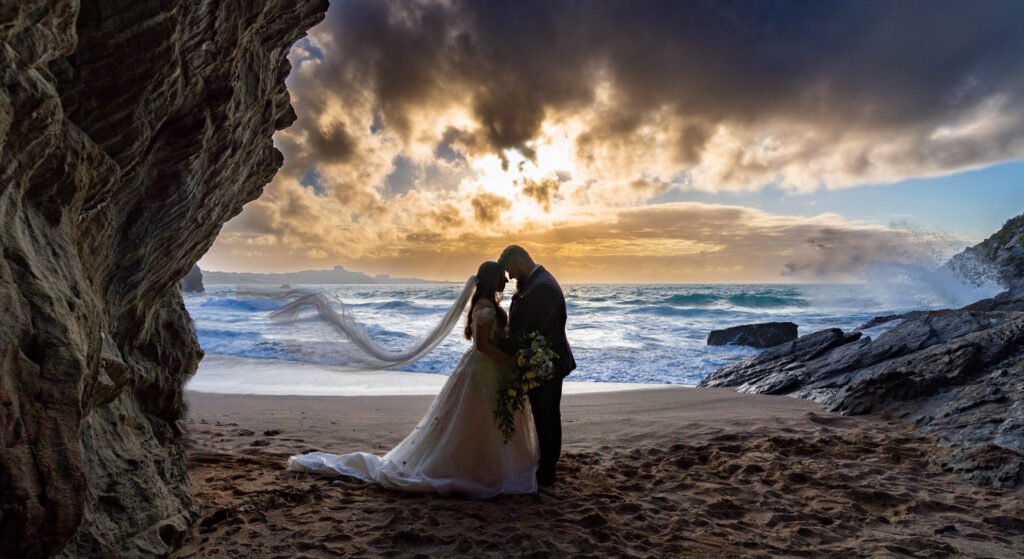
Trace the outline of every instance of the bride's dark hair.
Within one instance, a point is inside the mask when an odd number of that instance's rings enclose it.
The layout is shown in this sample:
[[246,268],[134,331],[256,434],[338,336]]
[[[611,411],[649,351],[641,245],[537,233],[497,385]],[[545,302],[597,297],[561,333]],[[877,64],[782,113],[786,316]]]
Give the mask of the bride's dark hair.
[[473,324],[472,315],[478,300],[485,299],[493,302],[496,309],[496,318],[497,326],[503,331],[507,325],[508,319],[507,313],[500,306],[498,286],[499,278],[506,273],[504,267],[494,261],[487,261],[481,264],[477,272],[475,290],[472,296],[466,323],[465,334],[466,339],[472,339]]

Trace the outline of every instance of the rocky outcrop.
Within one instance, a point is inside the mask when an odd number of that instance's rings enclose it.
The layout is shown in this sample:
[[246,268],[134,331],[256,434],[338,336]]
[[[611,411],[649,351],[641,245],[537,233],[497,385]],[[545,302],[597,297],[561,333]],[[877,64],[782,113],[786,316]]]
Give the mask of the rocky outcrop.
[[1018,287],[999,294],[992,298],[982,300],[963,307],[964,310],[1018,312],[1024,312],[1024,287]]
[[[951,259],[945,266],[978,285],[994,280],[1010,288],[1006,292],[956,310],[920,311],[874,318],[848,334],[836,329],[818,331],[722,368],[708,376],[699,386],[732,387],[744,392],[791,395],[818,401],[830,410],[846,414],[884,413],[910,420],[920,431],[938,436],[951,451],[934,459],[947,469],[959,472],[979,484],[1003,486],[1024,486],[1024,215],[1011,219],[995,234]],[[887,324],[897,324],[874,340],[860,332]]]
[[196,263],[195,263],[180,283],[180,288],[182,292],[196,293],[200,293],[204,292],[203,277],[202,272]]
[[982,242],[954,256],[945,266],[972,283],[979,285],[995,280],[1007,289],[1024,288],[1024,214],[1007,221],[1001,229]]
[[[874,340],[857,332],[846,334],[837,329],[819,331],[722,368],[707,377],[699,386],[732,387],[744,392],[791,395],[820,402],[829,410],[846,414],[885,413],[912,422],[920,431],[936,435],[952,450],[934,457],[946,469],[960,472],[976,483],[1010,487],[1024,484],[1024,312],[962,309],[915,313]],[[1005,299],[1008,308],[1018,304]]]
[[326,0],[227,0],[219,2],[175,0],[0,0],[0,301],[0,551],[12,557],[160,556],[178,544],[197,514],[191,500],[183,448],[183,383],[192,375],[202,354],[176,284],[208,248],[222,225],[258,195],[283,161],[270,136],[294,120],[284,83],[289,48],[326,10]]
[[720,330],[712,330],[707,337],[707,345],[718,346],[733,344],[761,348],[767,348],[795,340],[798,335],[798,325],[791,322],[771,322],[736,326]]
[[873,318],[854,329],[855,332],[867,330],[893,322],[916,318],[926,314],[930,311],[910,311],[910,312],[899,314],[879,316]]

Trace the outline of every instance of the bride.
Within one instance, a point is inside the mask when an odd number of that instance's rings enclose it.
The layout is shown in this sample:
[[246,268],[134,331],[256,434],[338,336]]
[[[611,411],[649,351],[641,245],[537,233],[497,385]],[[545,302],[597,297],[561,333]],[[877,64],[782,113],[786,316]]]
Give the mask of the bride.
[[[289,457],[288,470],[353,477],[398,490],[463,495],[475,498],[487,498],[504,493],[531,493],[537,490],[536,474],[539,451],[529,404],[517,414],[514,436],[506,442],[494,423],[493,416],[496,393],[514,374],[513,357],[499,350],[495,342],[505,334],[509,317],[499,304],[506,282],[504,268],[495,262],[483,262],[471,284],[475,285],[466,322],[465,337],[472,341],[472,347],[466,351],[425,415],[406,438],[382,457],[363,452],[340,455],[316,452]],[[358,343],[360,336],[347,322],[344,329],[349,338]],[[456,314],[462,307],[457,303],[453,309]],[[380,358],[392,364],[399,361]]]

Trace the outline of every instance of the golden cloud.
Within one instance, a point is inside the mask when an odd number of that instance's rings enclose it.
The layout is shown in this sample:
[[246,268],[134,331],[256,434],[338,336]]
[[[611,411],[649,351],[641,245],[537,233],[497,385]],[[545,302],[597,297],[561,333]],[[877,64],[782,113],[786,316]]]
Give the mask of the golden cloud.
[[[561,222],[542,228],[491,231],[474,226],[445,233],[430,230],[436,223],[425,220],[419,230],[409,230],[404,237],[384,243],[375,238],[364,239],[366,246],[352,247],[357,238],[333,236],[312,244],[347,266],[372,273],[388,273],[459,281],[473,272],[481,261],[495,258],[507,243],[523,244],[540,261],[559,271],[559,277],[569,282],[634,282],[758,282],[799,281],[803,279],[853,279],[862,267],[881,258],[914,260],[928,241],[915,232],[850,222],[830,213],[809,217],[779,215],[737,206],[690,203],[676,203],[606,211],[577,222]],[[235,235],[222,238],[208,257],[209,265],[216,267],[248,258],[251,246]],[[311,242],[282,236],[281,242],[287,246],[278,262],[280,270],[314,267],[303,257]],[[232,251],[241,251],[245,258],[239,258]]]
[[[367,265],[367,270],[449,278],[455,260],[469,269],[510,241],[533,243],[544,256],[593,277],[626,281],[628,274],[674,281],[773,279],[780,271],[846,270],[842,255],[867,252],[907,236],[897,231],[849,223],[838,216],[801,217],[774,215],[736,206],[648,204],[671,189],[712,192],[753,191],[771,185],[799,193],[943,174],[1024,156],[1024,58],[1005,55],[1020,50],[1024,11],[940,1],[928,4],[869,2],[786,5],[764,13],[721,2],[690,4],[655,3],[469,2],[434,0],[391,2],[352,0],[332,4],[326,21],[293,48],[288,84],[298,120],[274,139],[286,158],[281,174],[224,230],[207,259],[215,267],[234,269],[310,267],[326,260]],[[837,256],[828,262],[808,239],[830,239]]]

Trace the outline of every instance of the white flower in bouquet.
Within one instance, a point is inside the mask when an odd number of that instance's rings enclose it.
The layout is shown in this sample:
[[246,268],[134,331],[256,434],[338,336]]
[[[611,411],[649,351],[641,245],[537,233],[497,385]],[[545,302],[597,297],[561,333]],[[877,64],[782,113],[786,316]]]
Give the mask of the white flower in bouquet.
[[510,384],[499,389],[494,413],[496,425],[502,433],[506,443],[514,433],[514,414],[523,409],[527,393],[553,377],[554,369],[553,361],[559,357],[550,347],[548,340],[537,332],[532,332],[524,338],[529,341],[527,346],[517,352],[515,357],[518,370]]

